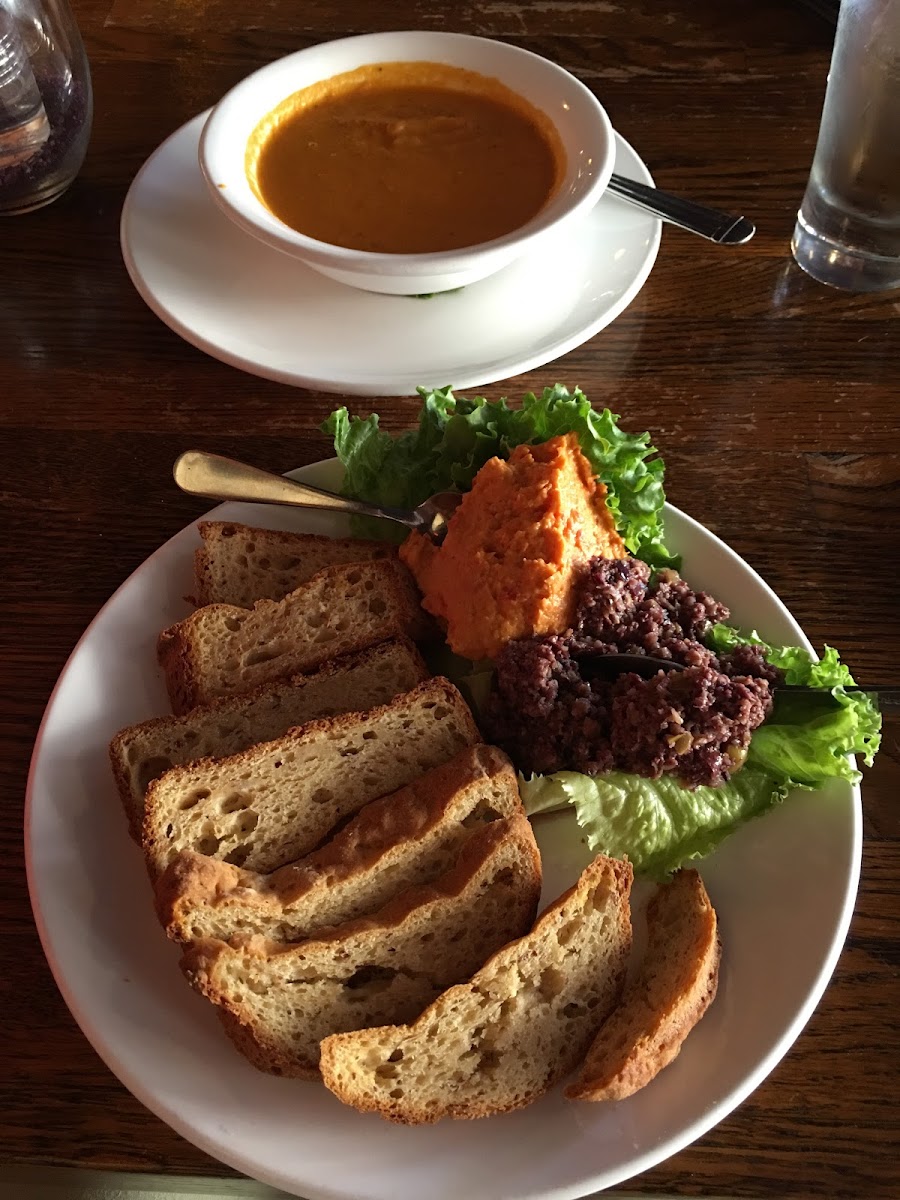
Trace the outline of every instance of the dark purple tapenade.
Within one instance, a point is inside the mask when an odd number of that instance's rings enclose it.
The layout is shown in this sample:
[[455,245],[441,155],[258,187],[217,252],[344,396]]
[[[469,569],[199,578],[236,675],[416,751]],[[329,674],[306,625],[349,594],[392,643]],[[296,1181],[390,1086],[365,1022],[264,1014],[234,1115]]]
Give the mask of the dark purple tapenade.
[[[562,634],[509,642],[499,656],[485,719],[489,736],[505,749],[524,773],[546,773],[566,769],[592,774],[619,769],[653,778],[672,771],[688,786],[722,783],[743,760],[752,732],[772,710],[771,687],[779,675],[755,646],[743,646],[719,658],[700,641],[712,623],[728,619],[729,611],[706,593],[693,591],[675,572],[663,571],[651,582],[649,567],[639,560],[595,559],[588,565],[581,585],[573,628]],[[661,671],[648,680],[630,672],[609,683],[591,670],[599,654],[638,653],[680,662],[684,671]]]

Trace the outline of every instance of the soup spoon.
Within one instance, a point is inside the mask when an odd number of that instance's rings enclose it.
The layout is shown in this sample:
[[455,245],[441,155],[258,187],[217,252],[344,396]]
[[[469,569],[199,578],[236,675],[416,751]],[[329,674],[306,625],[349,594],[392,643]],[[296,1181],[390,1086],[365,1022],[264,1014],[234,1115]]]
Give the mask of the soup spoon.
[[181,454],[174,464],[173,476],[178,486],[188,494],[220,500],[275,504],[381,518],[397,522],[428,537],[437,545],[443,541],[449,520],[463,498],[459,492],[445,492],[434,495],[412,510],[376,505],[348,498],[219,455],[191,449]]
[[755,225],[745,217],[732,215],[671,194],[613,173],[607,186],[607,190],[629,203],[651,213],[672,224],[719,244],[734,245],[746,243],[755,234]]

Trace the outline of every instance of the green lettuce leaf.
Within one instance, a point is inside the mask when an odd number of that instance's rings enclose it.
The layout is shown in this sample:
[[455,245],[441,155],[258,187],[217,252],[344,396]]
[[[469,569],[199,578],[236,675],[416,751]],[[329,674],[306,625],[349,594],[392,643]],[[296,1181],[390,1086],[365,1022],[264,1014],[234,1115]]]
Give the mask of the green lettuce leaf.
[[[417,428],[393,436],[380,429],[377,414],[364,418],[350,416],[346,407],[334,411],[321,428],[333,437],[336,453],[345,468],[343,494],[385,505],[413,507],[440,490],[468,490],[478,470],[493,456],[507,457],[515,445],[542,443],[559,434],[574,432],[597,477],[607,486],[609,506],[628,549],[654,567],[677,566],[679,559],[668,552],[663,541],[664,467],[647,433],[630,434],[619,429],[617,415],[594,409],[582,391],[557,384],[539,396],[529,393],[518,408],[512,408],[505,398],[492,402],[480,397],[455,396],[451,387],[419,391],[422,401]],[[379,536],[398,537],[395,527],[379,530]]]
[[591,851],[619,858],[628,857],[637,872],[660,880],[692,859],[705,857],[746,820],[764,813],[783,800],[790,789],[757,767],[745,766],[726,783],[716,787],[685,788],[672,774],[653,779],[617,772],[593,777],[566,771],[527,780],[520,776],[520,788],[527,813],[531,816],[572,806]]
[[709,632],[705,641],[718,653],[725,653],[743,642],[763,646],[767,660],[784,671],[786,684],[822,689],[817,694],[800,694],[776,689],[772,715],[752,735],[746,763],[757,766],[788,785],[814,788],[833,776],[855,782],[861,775],[847,755],[861,755],[869,767],[880,744],[881,716],[873,699],[864,692],[847,692],[844,688],[854,685],[853,677],[833,647],[825,647],[822,657],[817,660],[801,647],[771,647],[755,633],[747,635],[730,626],[717,623]]

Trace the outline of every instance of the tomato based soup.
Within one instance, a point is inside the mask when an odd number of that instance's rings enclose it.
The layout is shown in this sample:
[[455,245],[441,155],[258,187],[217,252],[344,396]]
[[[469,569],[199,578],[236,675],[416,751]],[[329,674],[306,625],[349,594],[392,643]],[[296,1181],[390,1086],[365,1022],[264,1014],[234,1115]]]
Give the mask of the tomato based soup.
[[533,218],[554,194],[565,168],[565,156],[558,133],[547,116],[495,79],[440,63],[379,63],[324,80],[288,97],[262,120],[247,142],[246,169],[251,188],[274,216],[297,231],[324,242],[365,251],[396,253],[433,252],[471,246],[508,234]]

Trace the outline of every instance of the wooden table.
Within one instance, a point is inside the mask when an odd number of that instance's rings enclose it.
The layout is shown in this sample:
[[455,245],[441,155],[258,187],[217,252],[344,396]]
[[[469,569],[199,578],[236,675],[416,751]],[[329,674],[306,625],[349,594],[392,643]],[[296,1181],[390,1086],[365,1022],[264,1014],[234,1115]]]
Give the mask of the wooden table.
[[[791,263],[788,242],[814,147],[832,33],[827,24],[789,0],[634,0],[627,4],[467,0],[311,0],[254,7],[223,0],[78,0],[76,8],[92,65],[97,114],[88,159],[72,191],[49,209],[6,221],[0,229],[0,503],[2,507],[0,658],[3,919],[0,1162],[19,1164],[65,1164],[184,1175],[228,1173],[146,1112],[104,1067],[74,1024],[47,969],[33,925],[25,883],[20,826],[31,745],[52,686],[80,634],[110,593],[149,553],[201,511],[169,482],[174,456],[192,442],[282,471],[330,453],[317,425],[336,401],[242,374],[189,346],[155,318],[130,286],[118,249],[118,219],[129,181],[160,141],[259,64],[322,39],[380,28],[451,28],[505,39],[555,59],[597,92],[618,128],[649,162],[659,184],[756,218],[759,233],[744,249],[724,250],[667,228],[656,268],[635,303],[604,332],[552,365],[484,390],[514,396],[561,379],[623,415],[627,428],[650,428],[665,453],[669,497],[743,554],[787,602],[814,642],[838,644],[862,682],[900,683],[897,566],[900,555],[900,296],[844,296],[813,283]],[[900,826],[898,724],[887,723],[883,750],[864,783],[865,847],[860,893],[850,937],[823,1002],[785,1060],[739,1109],[697,1143],[625,1187],[654,1195],[884,1197],[898,1193]],[[416,406],[411,398],[372,401],[392,430],[408,424]]]

